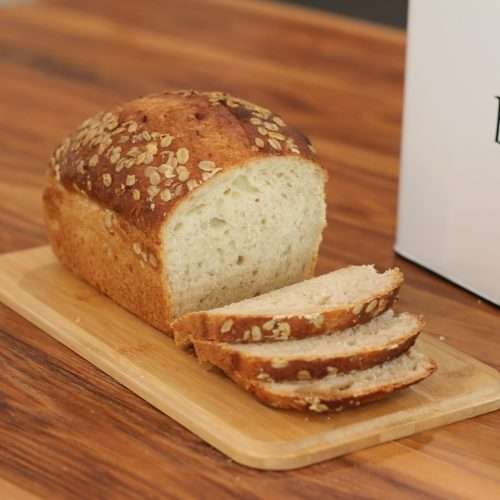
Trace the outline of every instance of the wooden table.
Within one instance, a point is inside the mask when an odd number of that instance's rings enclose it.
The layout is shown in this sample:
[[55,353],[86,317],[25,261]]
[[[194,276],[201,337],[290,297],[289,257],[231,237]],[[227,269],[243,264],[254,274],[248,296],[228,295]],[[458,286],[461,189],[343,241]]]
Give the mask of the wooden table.
[[[397,263],[405,272],[408,284],[402,294],[403,307],[426,313],[428,332],[500,369],[499,309],[394,255],[392,248],[394,239],[405,41],[401,32],[280,5],[227,0],[127,1],[78,0],[26,5],[0,10],[0,252],[5,252],[46,243],[39,204],[47,157],[58,140],[85,117],[114,103],[164,88],[224,89],[277,110],[311,136],[331,174],[328,196],[329,227],[323,244],[318,272],[349,263],[373,262],[383,268]],[[0,305],[0,498],[10,498],[133,498],[355,498],[500,498],[500,411],[300,470],[285,472],[259,472],[235,464],[5,307]]]

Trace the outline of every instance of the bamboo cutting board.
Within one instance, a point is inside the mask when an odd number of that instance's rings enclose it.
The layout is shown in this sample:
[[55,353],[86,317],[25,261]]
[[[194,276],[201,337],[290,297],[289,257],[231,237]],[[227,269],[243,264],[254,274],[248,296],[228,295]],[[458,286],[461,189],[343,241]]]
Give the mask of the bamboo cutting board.
[[270,409],[260,404],[219,373],[205,371],[192,356],[176,348],[171,339],[126,311],[68,272],[59,265],[48,246],[0,256],[0,300],[101,369],[157,408],[239,463],[257,468],[282,470],[296,468],[494,410],[500,408],[500,374],[492,368],[423,333],[419,347],[438,362],[439,370],[430,379],[387,400],[332,415],[309,415]]

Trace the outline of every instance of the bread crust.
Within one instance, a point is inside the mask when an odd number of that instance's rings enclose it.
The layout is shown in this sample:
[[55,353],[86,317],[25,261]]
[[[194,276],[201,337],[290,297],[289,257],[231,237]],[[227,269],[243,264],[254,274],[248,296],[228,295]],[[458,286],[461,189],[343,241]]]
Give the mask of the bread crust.
[[55,254],[66,267],[122,306],[161,330],[170,333],[169,322],[170,318],[169,293],[162,276],[161,244],[153,234],[149,236],[112,211],[104,208],[80,194],[68,190],[52,178],[44,192],[44,212],[48,237]]
[[[323,312],[320,316],[293,316],[281,317],[266,315],[239,316],[220,314],[208,311],[194,312],[184,315],[172,322],[176,344],[182,347],[190,346],[192,339],[225,342],[247,342],[278,341],[311,337],[342,330],[356,325],[365,323],[389,309],[394,305],[398,297],[399,290],[403,282],[403,275],[399,272],[397,278],[391,287],[371,296],[366,300],[360,303]],[[223,326],[231,323],[231,327],[228,331]],[[252,329],[261,333],[252,336]],[[273,328],[269,328],[270,322],[274,322]]]
[[355,407],[382,399],[390,395],[396,391],[406,388],[419,382],[430,376],[438,368],[434,361],[428,359],[428,363],[424,370],[408,375],[407,379],[396,382],[385,384],[369,392],[346,395],[340,398],[334,393],[329,395],[324,393],[318,394],[301,395],[297,394],[289,395],[284,394],[280,395],[269,391],[265,383],[253,380],[246,379],[235,372],[231,377],[236,383],[252,394],[261,402],[274,408],[285,409],[291,409],[306,412],[310,411],[320,413],[331,411],[340,411]]
[[235,372],[246,380],[278,381],[313,379],[320,379],[334,372],[344,373],[355,370],[364,370],[393,359],[407,351],[413,346],[422,328],[423,325],[395,341],[390,341],[387,345],[355,354],[347,354],[330,357],[308,356],[306,351],[302,357],[293,359],[279,358],[265,358],[229,349],[231,345],[207,341],[194,341],[194,346],[197,357],[202,362],[208,362],[218,367],[230,376]]

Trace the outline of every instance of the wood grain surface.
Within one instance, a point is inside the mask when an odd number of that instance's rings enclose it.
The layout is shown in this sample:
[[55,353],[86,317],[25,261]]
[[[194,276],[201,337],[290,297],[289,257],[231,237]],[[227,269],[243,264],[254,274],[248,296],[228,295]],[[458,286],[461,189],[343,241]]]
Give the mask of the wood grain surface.
[[[329,225],[321,251],[318,273],[349,263],[372,262],[383,268],[397,263],[404,271],[410,286],[402,293],[401,307],[425,313],[428,332],[494,367],[500,369],[500,315],[498,309],[393,254],[405,42],[401,32],[291,8],[239,0],[120,1],[76,0],[22,5],[0,11],[0,252],[46,243],[39,204],[47,157],[60,138],[87,116],[114,103],[163,88],[190,87],[227,90],[272,108],[310,135],[330,173],[328,214]],[[293,472],[258,472],[234,463],[4,306],[0,306],[0,475],[8,484],[44,498],[423,498],[495,498],[500,491],[500,412],[494,413]]]
[[287,470],[302,467],[393,440],[500,409],[500,372],[426,334],[421,334],[416,347],[437,363],[438,369],[431,378],[383,401],[338,414],[308,415],[294,411],[280,411],[264,406],[218,371],[206,371],[191,354],[178,348],[172,339],[145,323],[75,276],[60,265],[48,245],[0,255],[0,300],[57,340],[238,463],[264,470]]

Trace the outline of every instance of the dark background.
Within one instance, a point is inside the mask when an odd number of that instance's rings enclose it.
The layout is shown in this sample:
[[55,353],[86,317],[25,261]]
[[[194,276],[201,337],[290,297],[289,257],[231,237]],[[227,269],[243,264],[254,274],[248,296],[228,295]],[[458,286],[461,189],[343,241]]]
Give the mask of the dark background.
[[408,0],[275,0],[277,1],[298,4],[335,13],[346,15],[401,28],[406,28],[407,6]]

